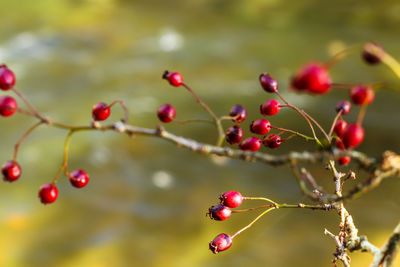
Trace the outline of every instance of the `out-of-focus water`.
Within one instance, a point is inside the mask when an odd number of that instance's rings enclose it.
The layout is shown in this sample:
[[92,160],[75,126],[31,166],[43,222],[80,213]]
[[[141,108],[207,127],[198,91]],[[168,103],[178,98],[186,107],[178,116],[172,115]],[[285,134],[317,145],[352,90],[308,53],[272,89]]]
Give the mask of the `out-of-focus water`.
[[[22,1],[2,0],[0,12],[0,61],[9,65],[17,75],[17,85],[42,112],[55,120],[76,124],[89,124],[91,106],[97,102],[124,99],[132,112],[132,124],[154,128],[158,123],[154,110],[163,103],[170,103],[176,106],[179,119],[208,118],[192,96],[180,88],[173,88],[160,78],[165,69],[181,71],[185,79],[218,115],[227,114],[232,104],[241,103],[248,108],[249,118],[245,125],[258,116],[258,106],[271,96],[261,90],[257,80],[260,73],[269,72],[279,80],[282,92],[289,100],[310,112],[327,128],[334,115],[334,106],[338,100],[347,97],[347,92],[340,90],[318,97],[292,94],[286,90],[289,78],[300,65],[311,60],[327,60],[331,52],[346,45],[373,40],[380,42],[396,57],[400,59],[400,4],[396,1],[221,1],[168,1],[58,0]],[[233,233],[251,221],[258,213],[236,214],[226,222],[214,222],[204,217],[208,207],[217,202],[217,196],[222,192],[235,189],[246,195],[263,196],[287,203],[305,201],[287,167],[278,168],[233,160],[218,165],[208,157],[183,150],[161,140],[139,136],[133,139],[113,133],[77,133],[72,140],[70,155],[70,169],[83,168],[89,172],[91,181],[85,189],[76,190],[64,178],[59,181],[59,199],[52,205],[44,206],[38,202],[37,191],[40,185],[51,181],[60,166],[66,132],[41,126],[21,147],[19,159],[24,174],[17,183],[0,183],[0,266],[321,266],[329,266],[334,248],[332,240],[323,235],[324,228],[338,232],[338,216],[333,213],[298,210],[273,212],[264,218],[248,231],[238,237],[229,251],[214,256],[208,250],[208,242],[220,232]],[[362,234],[367,234],[372,242],[381,245],[400,218],[399,179],[392,179],[384,182],[380,188],[359,199],[347,204]],[[377,93],[376,100],[369,109],[365,121],[366,139],[359,149],[376,156],[388,148],[399,152],[399,92],[383,90]],[[332,75],[336,82],[352,83],[384,80],[396,84],[400,83],[386,67],[366,67],[356,53],[333,68]],[[0,120],[0,162],[11,159],[14,143],[33,120],[22,115]],[[207,124],[179,125],[172,124],[165,127],[170,131],[206,142],[215,143],[215,129]],[[273,125],[307,131],[305,123],[295,114],[285,110],[271,119]],[[294,139],[271,153],[280,154],[293,150],[314,149],[313,145]],[[319,182],[329,186],[330,178],[321,166],[309,166]],[[359,252],[352,255],[354,266],[366,266],[372,258]],[[117,120],[122,114],[116,107],[111,119]],[[349,120],[354,120],[357,115],[354,111]]]

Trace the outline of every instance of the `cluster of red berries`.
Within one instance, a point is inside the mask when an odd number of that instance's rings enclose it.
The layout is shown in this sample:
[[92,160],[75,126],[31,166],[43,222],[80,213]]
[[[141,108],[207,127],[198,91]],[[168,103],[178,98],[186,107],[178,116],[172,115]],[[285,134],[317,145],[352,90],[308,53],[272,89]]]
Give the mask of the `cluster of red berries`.
[[[8,91],[14,87],[16,81],[14,73],[5,65],[0,65],[0,89],[4,91]],[[10,96],[3,96],[1,97],[0,98],[0,115],[4,117],[6,117],[10,116],[14,114],[18,107],[17,101],[12,97]]]

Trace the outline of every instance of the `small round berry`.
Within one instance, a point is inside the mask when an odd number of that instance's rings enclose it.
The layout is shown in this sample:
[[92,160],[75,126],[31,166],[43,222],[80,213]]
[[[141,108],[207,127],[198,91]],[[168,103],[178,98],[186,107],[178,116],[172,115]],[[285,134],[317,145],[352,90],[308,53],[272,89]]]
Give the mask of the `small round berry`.
[[268,147],[272,149],[276,149],[281,145],[282,141],[280,136],[275,134],[271,134],[265,137],[264,138],[262,142],[264,145],[264,146]]
[[266,101],[263,105],[260,106],[260,113],[265,116],[266,115],[272,116],[273,115],[277,114],[280,110],[280,103],[276,100],[268,100],[270,101]]
[[89,175],[83,170],[77,169],[79,170],[76,170],[72,171],[69,177],[70,182],[74,187],[79,188],[85,187],[89,181]]
[[165,122],[163,123],[168,123],[172,121],[173,121],[176,116],[176,111],[174,107],[172,105],[168,104],[164,104],[159,107],[157,111],[157,115],[160,121]]
[[7,96],[4,96],[0,97],[0,115],[4,117],[6,117],[10,116],[14,114],[18,107],[18,105],[16,101],[13,97]]
[[235,125],[227,129],[226,134],[225,132],[227,142],[232,145],[239,143],[243,138],[244,137],[244,133],[243,129],[239,126]]
[[229,191],[224,193],[219,197],[221,204],[230,208],[234,208],[238,207],[242,204],[243,198],[243,196],[237,191]]
[[165,71],[162,77],[164,79],[168,80],[171,85],[177,87],[181,86],[183,82],[183,78],[181,74],[178,72],[174,72],[170,73],[167,71]]
[[259,138],[255,137],[249,137],[240,143],[239,148],[239,149],[247,151],[257,151],[261,146],[261,141]]
[[216,254],[222,251],[226,250],[230,248],[232,244],[232,239],[230,235],[223,233],[214,238],[209,244],[209,249],[215,254]]
[[351,159],[351,157],[347,156],[342,157],[338,158],[338,163],[343,166],[348,165],[350,163]]
[[245,108],[241,105],[237,104],[232,107],[229,114],[232,117],[234,117],[233,121],[239,123],[243,122],[246,118],[247,116],[247,112]]
[[219,204],[220,205],[213,206],[210,208],[208,214],[211,219],[221,221],[228,219],[230,217],[232,212],[230,208],[226,206]]
[[343,143],[346,148],[353,148],[359,146],[362,142],[364,138],[364,130],[361,125],[354,123],[356,124],[351,124],[348,126],[343,134],[342,139]]
[[107,119],[110,115],[111,111],[110,107],[106,104],[102,102],[95,104],[92,109],[92,116],[95,121],[103,121]]
[[362,57],[364,61],[368,64],[373,65],[379,64],[382,60],[383,56],[384,56],[385,52],[382,46],[379,44],[372,42],[368,42],[370,43],[366,43],[363,49],[362,53]]
[[273,93],[278,91],[278,83],[273,77],[266,73],[264,73],[259,76],[260,83],[264,90],[267,92]]
[[374,99],[375,94],[373,90],[370,86],[360,84],[353,87],[350,91],[350,97],[353,103],[357,105],[368,105],[372,103]]
[[16,79],[14,73],[9,69],[8,69],[6,65],[0,65],[0,89],[5,91],[11,89],[15,84]]
[[291,87],[297,90],[308,90],[310,93],[321,94],[327,93],[331,87],[332,82],[328,72],[325,68],[322,63],[316,62],[311,62],[301,67],[292,79],[291,83]]
[[12,182],[16,181],[20,176],[21,174],[21,168],[19,164],[17,162],[13,161],[7,161],[2,167],[3,180],[5,181]]
[[39,192],[39,196],[40,200],[43,204],[48,204],[52,203],[57,199],[58,195],[58,191],[57,187],[51,184],[45,184],[40,188]]
[[250,131],[256,134],[264,135],[268,133],[271,129],[271,125],[269,121],[265,119],[259,119],[254,121],[253,121],[250,126]]
[[338,120],[335,124],[333,131],[337,134],[337,136],[341,137],[343,134],[345,130],[348,125],[346,121],[342,120]]
[[337,104],[336,109],[337,113],[338,112],[342,111],[341,115],[346,115],[350,112],[351,108],[351,106],[350,102],[346,101],[341,101]]

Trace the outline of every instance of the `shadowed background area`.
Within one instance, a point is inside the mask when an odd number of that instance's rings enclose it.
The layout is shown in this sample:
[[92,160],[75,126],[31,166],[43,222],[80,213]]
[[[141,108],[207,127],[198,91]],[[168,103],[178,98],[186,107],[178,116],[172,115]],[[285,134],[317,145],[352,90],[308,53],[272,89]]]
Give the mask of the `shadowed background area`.
[[[396,1],[261,1],[182,1],[52,0],[24,1],[2,0],[0,12],[0,62],[7,64],[17,75],[17,88],[24,92],[42,113],[54,120],[74,124],[90,124],[92,105],[100,101],[109,103],[116,99],[124,100],[132,112],[131,124],[152,128],[159,124],[155,114],[159,105],[169,103],[177,107],[177,119],[209,118],[184,89],[171,87],[160,78],[164,70],[179,71],[200,96],[219,115],[227,114],[232,105],[240,103],[246,106],[250,117],[243,124],[246,130],[252,119],[259,118],[258,106],[271,97],[259,87],[258,74],[269,71],[279,82],[282,93],[292,102],[308,111],[327,128],[335,115],[334,108],[338,100],[349,97],[347,90],[335,90],[324,96],[297,95],[287,89],[290,77],[298,67],[310,60],[324,61],[346,45],[377,41],[396,57],[400,59],[400,3]],[[86,188],[74,189],[64,177],[59,180],[59,199],[53,204],[44,207],[37,198],[38,187],[52,180],[61,163],[66,131],[41,126],[21,147],[18,160],[24,172],[18,183],[0,183],[0,266],[317,266],[329,266],[335,243],[323,234],[324,227],[337,233],[339,217],[333,212],[298,210],[282,210],[271,212],[249,230],[236,238],[230,250],[215,256],[208,249],[208,242],[221,232],[232,234],[252,220],[258,213],[236,214],[224,222],[216,222],[204,217],[208,207],[216,203],[219,193],[236,189],[248,196],[265,196],[280,202],[293,203],[307,200],[302,196],[288,167],[275,168],[258,163],[249,163],[233,160],[215,162],[209,157],[178,148],[162,140],[139,136],[133,139],[115,133],[81,132],[73,136],[70,153],[70,169],[82,168],[88,172],[91,180]],[[400,219],[399,179],[388,179],[382,186],[363,197],[347,204],[362,235],[366,233],[371,241],[380,247]],[[400,144],[398,140],[400,92],[382,90],[377,93],[375,101],[368,110],[365,121],[366,137],[359,150],[378,157],[386,148],[399,152]],[[400,84],[399,80],[384,66],[371,67],[364,64],[356,52],[331,70],[334,82],[349,83],[383,81]],[[0,163],[12,158],[14,144],[34,119],[18,114],[8,118],[0,118]],[[167,130],[205,142],[214,143],[216,131],[212,126],[205,124],[177,125],[173,123],[165,126]],[[305,123],[298,115],[287,109],[270,119],[272,124],[309,133]],[[276,151],[262,150],[277,155],[293,150],[314,150],[314,145],[295,138]],[[331,178],[322,166],[307,166],[319,182],[332,191]],[[372,256],[358,252],[351,255],[354,266],[367,266]],[[115,107],[110,121],[119,119],[123,112]],[[349,117],[350,121],[356,119],[356,107]]]

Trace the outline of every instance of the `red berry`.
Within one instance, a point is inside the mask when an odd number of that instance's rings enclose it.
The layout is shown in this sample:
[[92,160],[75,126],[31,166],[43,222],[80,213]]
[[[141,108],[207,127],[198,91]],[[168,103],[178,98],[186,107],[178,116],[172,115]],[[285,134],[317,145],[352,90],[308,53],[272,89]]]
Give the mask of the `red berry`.
[[223,233],[213,239],[209,244],[209,249],[215,254],[228,249],[231,247],[232,243],[232,239],[230,235]]
[[273,115],[277,114],[280,110],[280,103],[276,100],[268,100],[270,101],[266,101],[263,105],[260,106],[260,113],[265,116],[266,115],[272,116]]
[[86,186],[89,181],[89,177],[87,173],[83,170],[77,169],[79,170],[76,170],[72,171],[69,177],[70,182],[74,187],[79,188]]
[[176,116],[176,111],[174,107],[172,105],[168,104],[164,104],[159,107],[157,111],[157,115],[161,122],[168,123],[172,121]]
[[344,166],[350,163],[351,159],[351,157],[347,156],[342,157],[338,158],[338,163],[343,166]]
[[238,123],[242,122],[246,119],[247,115],[247,112],[245,108],[241,105],[237,104],[232,107],[229,114],[232,117],[236,117],[232,120]]
[[319,94],[323,94],[328,92],[331,86],[332,82],[328,72],[325,68],[322,63],[316,62],[311,62],[301,67],[292,79],[291,84],[292,88],[299,90],[307,90],[311,93]]
[[360,84],[353,87],[350,91],[350,97],[353,103],[357,105],[368,105],[372,103],[374,99],[375,94],[373,90],[370,86]]
[[281,145],[282,141],[280,136],[275,134],[271,134],[265,137],[264,138],[262,142],[264,145],[264,146],[268,147],[272,149],[276,149],[277,148]]
[[345,130],[348,125],[346,121],[342,120],[338,120],[335,124],[333,131],[337,134],[337,136],[341,137],[343,134]]
[[278,82],[272,77],[269,74],[265,73],[259,76],[260,83],[264,90],[271,93],[279,91],[278,90]]
[[382,46],[378,44],[373,42],[368,42],[370,43],[366,43],[363,49],[362,53],[362,57],[364,61],[368,64],[373,65],[379,64],[382,60],[383,56],[384,56],[385,52]]
[[250,126],[250,131],[256,134],[264,135],[268,133],[270,131],[271,127],[271,125],[269,121],[265,119],[260,119],[253,121]]
[[346,149],[344,145],[342,140],[338,139],[336,139],[336,143],[335,144],[337,148],[341,150],[345,150]]
[[228,129],[225,134],[226,136],[226,140],[229,144],[233,145],[239,143],[242,139],[244,136],[244,132],[242,128],[236,125],[229,128]]
[[0,115],[4,117],[6,117],[10,116],[14,114],[18,107],[18,105],[16,101],[13,97],[7,96],[4,96],[0,97]]
[[230,208],[234,208],[238,207],[242,204],[243,198],[241,194],[237,191],[229,191],[224,193],[219,197],[221,204]]
[[95,121],[103,121],[107,119],[110,116],[111,110],[109,106],[106,104],[101,102],[96,104],[95,104],[92,109],[92,116]]
[[351,108],[351,106],[350,102],[346,101],[341,101],[337,104],[336,109],[337,113],[338,112],[342,111],[341,115],[346,115],[350,112]]
[[5,91],[11,89],[15,84],[16,79],[14,73],[9,69],[8,69],[6,65],[0,65],[0,89]]
[[181,74],[178,72],[168,73],[170,72],[166,71],[165,72],[163,75],[163,79],[164,79],[168,80],[171,85],[177,87],[181,86],[183,82],[183,78]]
[[220,205],[213,206],[210,208],[208,214],[211,219],[221,221],[228,219],[230,217],[232,212],[230,208],[226,206],[219,204]]
[[250,137],[241,142],[240,146],[239,144],[239,149],[249,151],[257,151],[261,146],[261,141],[259,138],[255,137]]
[[43,204],[48,204],[52,203],[57,199],[58,195],[58,191],[57,187],[51,184],[45,184],[40,188],[39,192],[39,196],[40,200]]
[[17,162],[13,161],[7,161],[2,167],[3,180],[5,181],[12,182],[16,181],[19,178],[21,174],[21,168]]
[[346,129],[344,133],[343,134],[342,139],[343,143],[346,148],[353,148],[359,146],[362,142],[364,138],[364,130],[361,125],[357,124],[350,124]]

